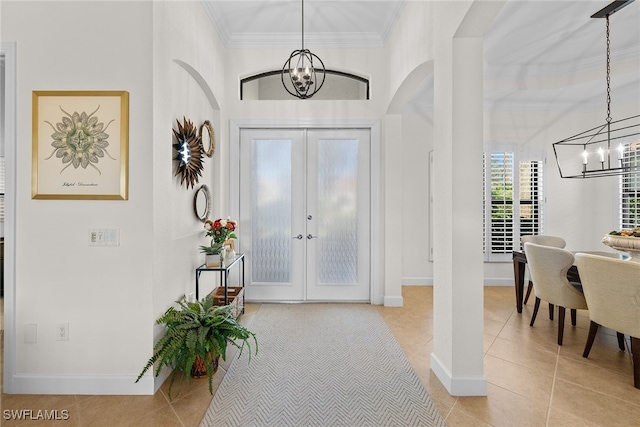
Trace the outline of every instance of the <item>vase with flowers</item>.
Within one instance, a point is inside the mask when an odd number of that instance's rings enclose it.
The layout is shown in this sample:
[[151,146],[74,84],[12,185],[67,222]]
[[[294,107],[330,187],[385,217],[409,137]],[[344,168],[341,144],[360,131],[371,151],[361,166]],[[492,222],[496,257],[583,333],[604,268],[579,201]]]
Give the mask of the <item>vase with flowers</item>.
[[201,252],[206,254],[206,263],[207,267],[219,267],[223,261],[223,250],[225,243],[229,240],[237,238],[235,231],[237,227],[237,222],[230,219],[222,219],[220,218],[215,220],[206,219],[204,226],[207,236],[212,238],[211,239],[210,245],[201,245],[200,248]]

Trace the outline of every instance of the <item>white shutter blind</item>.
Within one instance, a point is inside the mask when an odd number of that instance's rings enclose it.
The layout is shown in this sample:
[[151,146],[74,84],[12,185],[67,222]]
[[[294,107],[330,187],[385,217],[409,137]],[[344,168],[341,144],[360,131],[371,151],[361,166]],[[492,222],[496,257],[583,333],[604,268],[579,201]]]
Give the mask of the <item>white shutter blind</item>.
[[[620,216],[619,220],[621,229],[635,228],[640,227],[640,221],[638,215],[640,204],[640,174],[635,173],[621,175],[620,180]],[[623,155],[623,161],[625,166],[636,167],[640,164],[640,143],[636,143],[625,147]]]
[[490,183],[491,199],[490,210],[491,226],[490,237],[491,235],[490,248],[490,253],[507,253],[512,251],[514,227],[513,218],[514,163],[512,152],[492,152],[490,158],[490,173],[491,185]]
[[520,204],[519,202],[520,237],[527,235],[535,235],[542,234],[543,216],[543,204],[544,198],[542,189],[543,175],[543,166],[541,161],[521,161],[519,165],[520,167],[519,194]]
[[484,221],[485,225],[483,234],[485,261],[510,261],[512,251],[521,249],[520,241],[522,236],[533,234],[542,234],[544,221],[544,209],[543,176],[544,162],[541,157],[532,153],[523,153],[504,150],[487,153],[483,156],[485,185],[483,196],[485,203]]

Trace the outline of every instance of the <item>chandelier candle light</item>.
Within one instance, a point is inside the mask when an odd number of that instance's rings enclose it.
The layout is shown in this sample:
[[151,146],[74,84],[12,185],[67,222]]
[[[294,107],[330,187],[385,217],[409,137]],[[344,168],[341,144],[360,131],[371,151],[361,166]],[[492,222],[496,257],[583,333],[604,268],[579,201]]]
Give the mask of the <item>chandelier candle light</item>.
[[613,2],[591,16],[591,18],[606,18],[606,76],[607,116],[605,124],[562,140],[553,144],[554,152],[561,178],[588,178],[621,175],[640,172],[640,115],[630,117],[616,121],[612,121],[611,114],[610,67],[610,37],[609,16],[635,0],[622,0]]
[[[283,85],[287,92],[296,97],[302,99],[308,99],[318,92],[323,85],[325,80],[325,69],[323,61],[309,50],[304,48],[304,0],[302,0],[302,45],[300,50],[294,50],[283,66],[281,77]],[[285,75],[289,77],[286,80]]]

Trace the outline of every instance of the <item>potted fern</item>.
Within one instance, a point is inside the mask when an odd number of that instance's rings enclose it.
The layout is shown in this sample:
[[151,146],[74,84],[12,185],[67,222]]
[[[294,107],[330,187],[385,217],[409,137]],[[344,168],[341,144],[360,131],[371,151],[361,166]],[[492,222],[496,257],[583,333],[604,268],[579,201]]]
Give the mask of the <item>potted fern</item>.
[[251,339],[255,345],[255,350],[257,354],[257,340],[254,333],[238,323],[237,319],[233,314],[234,307],[229,305],[218,306],[214,305],[213,295],[209,294],[200,301],[188,302],[184,295],[177,301],[178,308],[171,306],[161,317],[156,320],[156,324],[162,324],[167,326],[165,335],[161,337],[155,345],[153,354],[137,378],[136,383],[140,380],[146,372],[156,364],[155,373],[157,377],[164,366],[174,368],[169,388],[169,398],[176,375],[182,372],[189,382],[191,376],[197,377],[208,376],[210,394],[213,394],[212,379],[217,369],[219,356],[226,360],[226,347],[230,344],[238,348],[240,356],[246,344],[249,349],[249,361],[251,357]]

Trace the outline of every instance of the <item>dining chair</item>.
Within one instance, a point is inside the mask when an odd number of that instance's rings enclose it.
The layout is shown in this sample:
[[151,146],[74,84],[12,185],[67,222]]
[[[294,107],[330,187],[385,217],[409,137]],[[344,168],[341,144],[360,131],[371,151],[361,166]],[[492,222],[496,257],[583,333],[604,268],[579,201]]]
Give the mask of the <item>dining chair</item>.
[[[526,235],[521,237],[521,242],[523,246],[527,242],[548,246],[559,248],[566,248],[566,241],[562,238],[557,236],[545,235]],[[531,280],[529,280],[526,294],[524,298],[523,305],[527,303],[533,288],[533,284]],[[550,320],[554,320],[554,305],[549,302],[549,316]]]
[[565,311],[568,307],[571,311],[571,325],[576,326],[576,309],[587,309],[587,304],[583,293],[578,289],[579,284],[571,284],[567,278],[567,272],[574,262],[574,254],[564,249],[527,242],[524,246],[525,252],[533,281],[533,285],[536,298],[530,326],[534,325],[541,299],[558,306],[558,345],[562,345],[564,328]]
[[592,254],[577,253],[575,258],[583,287],[585,297],[589,308],[590,324],[589,332],[583,355],[587,359],[600,325],[618,332],[618,339],[621,334],[630,335],[634,369],[634,387],[640,388],[640,263]]

